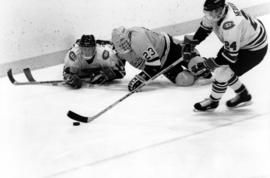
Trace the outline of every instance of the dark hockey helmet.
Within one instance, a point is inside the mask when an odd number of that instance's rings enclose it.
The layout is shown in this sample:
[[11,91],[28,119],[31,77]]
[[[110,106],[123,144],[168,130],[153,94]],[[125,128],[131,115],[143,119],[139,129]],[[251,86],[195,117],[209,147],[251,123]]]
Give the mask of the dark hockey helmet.
[[82,58],[86,60],[89,64],[93,62],[94,57],[96,53],[96,42],[94,36],[95,35],[82,35],[81,39],[79,41],[79,46],[81,50],[81,54]]
[[94,35],[82,35],[82,36],[79,42],[79,46],[82,47],[95,47],[96,45],[96,43]]
[[225,5],[225,0],[206,0],[204,4],[204,6],[203,6],[205,11],[211,11],[215,10],[219,8],[223,8]]

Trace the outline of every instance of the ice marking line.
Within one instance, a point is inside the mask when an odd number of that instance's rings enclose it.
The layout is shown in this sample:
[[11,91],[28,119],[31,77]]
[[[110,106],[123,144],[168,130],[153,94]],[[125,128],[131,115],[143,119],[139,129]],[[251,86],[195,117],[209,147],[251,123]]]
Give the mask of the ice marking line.
[[221,124],[218,126],[202,130],[185,135],[167,140],[163,141],[153,144],[140,148],[134,150],[128,151],[124,153],[119,154],[103,159],[99,160],[89,163],[79,166],[62,171],[43,177],[46,178],[55,177],[61,175],[81,169],[85,167],[95,166],[95,165],[99,164],[116,159],[118,159],[133,154],[144,151],[149,149],[174,142],[179,141],[198,135],[206,133],[217,130],[217,129],[227,127],[236,124],[240,123],[254,119],[258,117],[265,116],[270,114],[270,112],[266,112],[268,113],[256,114],[245,118],[240,120],[228,123],[222,124]]

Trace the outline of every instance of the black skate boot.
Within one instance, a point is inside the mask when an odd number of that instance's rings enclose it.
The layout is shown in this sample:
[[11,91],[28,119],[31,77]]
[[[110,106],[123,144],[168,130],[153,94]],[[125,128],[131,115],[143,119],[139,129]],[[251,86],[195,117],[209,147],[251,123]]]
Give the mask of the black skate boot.
[[202,101],[197,103],[194,105],[195,111],[211,111],[217,108],[219,104],[219,100],[215,99],[211,99],[214,97],[209,97],[211,98],[208,98]]
[[231,108],[236,107],[245,106],[250,104],[251,102],[252,97],[251,96],[248,92],[247,90],[244,90],[242,93],[238,94],[233,98],[232,99],[227,101],[226,103],[227,107]]

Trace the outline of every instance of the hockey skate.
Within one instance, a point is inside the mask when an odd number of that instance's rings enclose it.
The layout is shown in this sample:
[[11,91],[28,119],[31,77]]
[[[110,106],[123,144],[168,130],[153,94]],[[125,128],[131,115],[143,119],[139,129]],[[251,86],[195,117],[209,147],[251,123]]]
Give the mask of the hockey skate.
[[240,107],[244,106],[249,105],[251,104],[251,100],[252,98],[250,94],[249,94],[247,90],[243,91],[242,93],[238,94],[233,98],[232,99],[227,101],[226,103],[227,107],[232,108],[236,107]]
[[206,99],[202,101],[195,104],[194,107],[194,111],[212,111],[218,107],[219,103],[219,101],[218,100],[214,100],[210,98],[206,98]]

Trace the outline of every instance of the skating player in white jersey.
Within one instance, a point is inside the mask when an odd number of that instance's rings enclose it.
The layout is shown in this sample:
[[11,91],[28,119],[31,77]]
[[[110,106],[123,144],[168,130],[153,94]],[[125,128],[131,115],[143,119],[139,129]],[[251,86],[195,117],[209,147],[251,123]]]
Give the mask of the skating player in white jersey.
[[111,81],[115,79],[120,79],[124,77],[126,73],[125,70],[125,62],[118,58],[110,42],[109,41],[95,40],[94,35],[82,35],[81,39],[77,40],[73,46],[68,52],[65,57],[63,75],[69,85],[73,88],[80,88],[82,85],[82,79],[92,84],[102,84]]
[[266,54],[268,48],[267,35],[266,31],[261,21],[251,16],[231,3],[225,3],[225,0],[206,0],[204,4],[204,13],[205,15],[202,20],[200,26],[194,35],[188,37],[193,45],[197,45],[202,41],[213,31],[224,45],[219,51],[216,58],[210,58],[201,63],[198,63],[192,67],[192,72],[200,72],[206,69],[214,70],[214,80],[212,84],[212,90],[209,98],[195,104],[194,106],[196,110],[203,111],[212,110],[218,107],[220,101],[228,86],[234,90],[237,96],[226,102],[227,107],[231,108],[247,104],[251,101],[251,97],[244,84],[242,84],[238,78],[247,72],[261,62]]
[[[138,74],[129,82],[128,87],[131,92],[144,82],[148,80],[162,70],[183,56],[183,48],[184,44],[178,41],[167,34],[163,33],[157,33],[145,28],[141,27],[134,27],[130,28],[121,27],[113,29],[112,34],[112,41],[119,57],[127,61],[134,67],[143,71]],[[182,86],[188,86],[192,85],[199,76],[194,76],[188,69],[188,61],[183,61],[174,67],[164,74],[164,76],[177,85]],[[208,79],[212,77],[210,71],[207,71],[199,75],[207,78]],[[199,56],[198,52],[194,52],[192,57],[196,60],[203,61]]]

